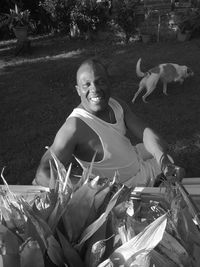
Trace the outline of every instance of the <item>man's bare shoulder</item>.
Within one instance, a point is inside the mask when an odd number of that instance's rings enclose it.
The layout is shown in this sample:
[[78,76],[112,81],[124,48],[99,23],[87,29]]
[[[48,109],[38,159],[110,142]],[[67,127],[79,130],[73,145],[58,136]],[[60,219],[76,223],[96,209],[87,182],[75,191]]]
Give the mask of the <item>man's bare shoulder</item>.
[[81,119],[76,117],[71,116],[69,117],[68,117],[62,126],[60,130],[65,131],[69,132],[67,133],[70,134],[68,133],[74,134],[82,129],[84,125],[84,123]]
[[66,120],[58,131],[55,137],[53,145],[54,150],[62,150],[66,147],[72,146],[73,147],[76,145],[80,138],[80,132],[82,132],[82,123],[80,119],[75,117],[70,117],[66,119]]

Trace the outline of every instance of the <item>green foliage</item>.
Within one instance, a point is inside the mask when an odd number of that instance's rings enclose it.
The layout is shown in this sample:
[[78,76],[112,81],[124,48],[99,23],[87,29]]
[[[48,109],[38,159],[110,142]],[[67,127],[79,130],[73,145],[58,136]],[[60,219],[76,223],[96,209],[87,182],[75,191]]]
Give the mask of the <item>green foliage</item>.
[[131,36],[132,33],[133,35],[136,31],[136,25],[135,10],[137,6],[140,1],[136,0],[132,1],[133,0],[117,0],[115,6],[114,19],[115,23],[116,23],[122,28],[125,33],[126,37],[126,41],[128,42]]
[[42,8],[43,12],[43,21],[45,20],[45,16],[49,21],[51,25],[51,28],[55,30],[67,33],[69,33],[70,29],[70,21],[71,23],[70,16],[71,12],[75,4],[75,1],[69,0],[44,0],[40,2],[40,7]]
[[10,13],[6,14],[1,14],[0,19],[0,27],[6,25],[8,25],[10,29],[14,27],[22,26],[26,26],[30,23],[29,22],[30,11],[28,10],[21,11],[16,4],[14,9],[10,9]]
[[83,1],[75,0],[77,1],[67,0],[43,0],[40,4],[46,14],[50,19],[52,23],[53,28],[55,28],[60,31],[64,31],[66,33],[70,34],[70,27],[75,25],[80,33],[80,34],[84,34],[89,31],[90,32],[96,31],[100,28],[104,28],[109,18],[108,13],[108,6],[104,3],[97,3],[97,1]]
[[78,0],[72,11],[71,16],[71,20],[72,24],[76,24],[81,33],[92,32],[94,32],[105,27],[109,19],[108,11],[109,5],[103,2],[104,3],[99,3],[96,1],[80,1]]
[[10,9],[10,20],[11,18],[10,24],[10,28],[14,27],[23,26],[27,26],[29,23],[30,11],[28,10],[21,11],[18,7],[19,6],[15,5],[15,9]]
[[198,8],[194,9],[191,9],[189,10],[184,14],[183,15],[178,22],[178,27],[181,32],[184,33],[187,31],[189,31],[194,35],[199,35],[200,33],[200,9]]

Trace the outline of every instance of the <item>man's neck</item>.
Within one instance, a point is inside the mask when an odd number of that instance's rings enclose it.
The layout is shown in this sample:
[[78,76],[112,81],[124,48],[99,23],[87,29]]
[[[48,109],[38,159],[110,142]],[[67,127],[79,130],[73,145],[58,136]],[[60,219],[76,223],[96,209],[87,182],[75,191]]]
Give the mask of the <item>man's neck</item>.
[[109,104],[105,109],[104,109],[100,111],[94,112],[87,110],[82,104],[81,102],[80,105],[77,107],[80,108],[86,111],[102,120],[106,122],[111,123],[111,124],[116,122],[116,121],[115,117],[114,112],[110,106]]

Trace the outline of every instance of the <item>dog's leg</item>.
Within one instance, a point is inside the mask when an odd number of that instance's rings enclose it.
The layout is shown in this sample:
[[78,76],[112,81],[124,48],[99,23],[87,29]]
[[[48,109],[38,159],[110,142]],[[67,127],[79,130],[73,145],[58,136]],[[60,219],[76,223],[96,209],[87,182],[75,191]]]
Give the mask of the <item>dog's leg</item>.
[[137,97],[144,88],[143,85],[140,84],[139,87],[138,91],[136,92],[132,100],[132,103],[134,103]]
[[147,93],[146,91],[145,95],[142,96],[143,102],[147,103],[146,98],[148,96],[155,90],[157,84],[160,77],[160,76],[161,75],[157,74],[154,73],[150,75],[146,81],[146,87]]
[[169,95],[167,93],[167,82],[163,81],[163,92],[165,95]]
[[143,101],[144,103],[148,103],[146,100],[147,96],[149,96],[154,90],[156,86],[154,87],[153,87],[149,90],[147,90],[146,94],[142,96]]

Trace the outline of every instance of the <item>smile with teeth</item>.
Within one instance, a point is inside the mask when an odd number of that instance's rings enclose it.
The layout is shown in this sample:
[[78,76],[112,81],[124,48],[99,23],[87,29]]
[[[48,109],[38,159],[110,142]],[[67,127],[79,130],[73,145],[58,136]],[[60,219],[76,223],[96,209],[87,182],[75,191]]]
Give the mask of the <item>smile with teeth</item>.
[[94,97],[91,97],[90,100],[91,101],[96,103],[101,101],[103,98],[102,96],[98,96]]

